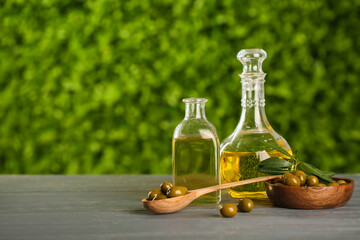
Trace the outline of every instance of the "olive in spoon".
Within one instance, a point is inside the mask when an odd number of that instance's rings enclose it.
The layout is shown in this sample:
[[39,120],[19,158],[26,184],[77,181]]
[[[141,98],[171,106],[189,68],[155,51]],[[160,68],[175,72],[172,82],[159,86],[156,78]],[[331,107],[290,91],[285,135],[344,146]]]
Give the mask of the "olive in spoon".
[[188,193],[182,196],[177,197],[151,201],[146,199],[146,198],[142,200],[143,205],[148,211],[159,214],[173,213],[178,211],[184,208],[193,201],[199,197],[205,194],[219,190],[225,189],[238,186],[264,181],[281,177],[281,175],[274,175],[272,176],[267,176],[256,178],[235,182],[212,186],[204,188],[189,191]]

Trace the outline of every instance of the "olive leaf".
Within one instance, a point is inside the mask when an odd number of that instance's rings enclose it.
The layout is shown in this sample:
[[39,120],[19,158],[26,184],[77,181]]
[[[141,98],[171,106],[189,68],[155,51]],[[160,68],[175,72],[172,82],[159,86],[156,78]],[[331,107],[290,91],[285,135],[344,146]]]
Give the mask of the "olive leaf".
[[291,171],[292,163],[289,162],[283,159],[282,159],[275,157],[271,157],[260,162],[256,168],[257,171],[267,174],[282,174]]
[[300,167],[303,171],[309,175],[315,175],[320,178],[328,182],[332,182],[334,180],[332,180],[330,175],[326,175],[330,173],[331,172],[325,172],[325,173],[319,169],[315,167],[310,164],[303,162],[299,162]]
[[271,143],[269,143],[265,142],[264,144],[271,148],[274,148],[272,149],[276,150],[281,153],[287,156],[295,161],[296,161],[296,158],[290,154],[285,150],[279,146],[275,144]]
[[322,171],[323,173],[324,174],[330,177],[334,176],[336,174],[334,172],[326,171]]
[[262,173],[273,175],[283,174],[287,172],[291,172],[291,169],[287,168],[266,168],[258,167],[256,170]]
[[288,161],[280,158],[275,157],[271,157],[271,158],[266,159],[260,162],[259,165],[260,166],[264,167],[279,168],[284,167],[291,168],[293,164]]
[[261,167],[256,170],[259,172],[265,173],[269,174],[269,172],[275,172],[272,174],[278,174],[282,173],[291,172],[291,169],[289,168],[261,168]]

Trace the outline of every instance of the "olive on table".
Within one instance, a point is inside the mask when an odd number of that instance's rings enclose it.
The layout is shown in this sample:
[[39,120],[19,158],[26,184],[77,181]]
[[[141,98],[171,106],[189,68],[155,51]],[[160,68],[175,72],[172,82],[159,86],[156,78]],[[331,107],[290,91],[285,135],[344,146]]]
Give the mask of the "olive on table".
[[307,185],[310,186],[314,186],[318,184],[319,182],[318,178],[315,176],[312,175],[308,177],[307,181]]
[[339,186],[339,184],[335,181],[334,181],[330,183],[329,182],[328,186]]
[[220,212],[222,216],[230,218],[230,217],[234,217],[237,213],[237,209],[236,205],[232,204],[225,204],[225,206],[224,204],[220,210]]
[[239,211],[244,212],[250,212],[253,208],[253,202],[252,200],[248,198],[243,198],[245,199],[240,199],[238,203],[238,207],[237,205]]
[[322,183],[319,183],[314,186],[316,187],[327,187],[327,185]]
[[286,177],[286,179],[285,184],[289,186],[300,186],[300,180],[297,176],[293,175],[290,176],[290,175]]
[[305,185],[306,181],[306,176],[305,172],[304,172],[300,170],[297,170],[293,172],[293,175],[297,176],[300,180],[300,185],[303,186]]
[[163,194],[166,195],[168,191],[169,191],[172,186],[173,188],[173,186],[170,182],[166,182],[166,181],[160,184],[160,189]]
[[188,191],[186,187],[180,186],[173,186],[173,187],[169,189],[166,196],[170,198],[181,196],[186,195]]
[[339,180],[336,182],[340,185],[343,185],[348,183],[344,180]]
[[146,199],[150,200],[153,200],[162,199],[163,195],[166,199],[166,196],[158,189],[155,189],[151,190],[148,194],[148,198]]

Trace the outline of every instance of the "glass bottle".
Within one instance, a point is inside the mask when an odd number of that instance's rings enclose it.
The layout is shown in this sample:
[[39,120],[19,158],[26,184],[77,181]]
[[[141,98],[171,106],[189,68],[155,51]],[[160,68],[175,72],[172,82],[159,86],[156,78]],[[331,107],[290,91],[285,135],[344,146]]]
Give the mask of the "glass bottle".
[[[174,132],[172,144],[173,183],[175,185],[184,186],[191,190],[220,184],[219,140],[215,127],[207,120],[205,113],[205,104],[208,99],[200,98],[188,98],[182,100],[185,104],[185,117],[182,121],[176,128]],[[220,190],[203,196],[197,199],[195,202],[202,203],[218,203],[220,200]]]
[[[221,177],[222,183],[231,182],[258,177],[265,175],[256,171],[255,168],[259,162],[270,157],[279,157],[285,159],[289,158],[263,143],[270,143],[277,144],[291,154],[291,149],[286,140],[277,133],[270,125],[265,114],[264,79],[266,74],[262,70],[262,63],[267,55],[265,51],[261,49],[245,49],[238,53],[237,58],[244,66],[242,74],[240,74],[242,86],[242,97],[241,102],[242,110],[240,120],[234,132],[222,142],[220,149],[221,167]],[[254,198],[266,198],[265,186],[264,182],[260,182],[228,189],[231,196],[237,198],[249,197]]]

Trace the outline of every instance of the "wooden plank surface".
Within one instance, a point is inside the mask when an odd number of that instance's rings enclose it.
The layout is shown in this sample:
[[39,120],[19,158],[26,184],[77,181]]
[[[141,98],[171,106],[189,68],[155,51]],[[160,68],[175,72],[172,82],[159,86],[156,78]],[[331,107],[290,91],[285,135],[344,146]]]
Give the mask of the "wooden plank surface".
[[[257,202],[252,213],[240,213],[233,218],[228,219],[220,217],[217,205],[192,205],[178,213],[165,215],[154,215],[144,210],[141,204],[141,200],[151,188],[157,188],[161,181],[171,180],[170,175],[114,175],[100,176],[90,175],[58,176],[4,175],[0,176],[0,239],[85,239],[89,240],[94,239],[359,239],[360,233],[360,207],[359,186],[360,174],[338,175],[355,179],[355,190],[352,198],[346,206],[340,208],[324,210],[298,210],[278,208],[273,206],[268,202]],[[224,190],[222,203],[235,201],[228,197]]]

